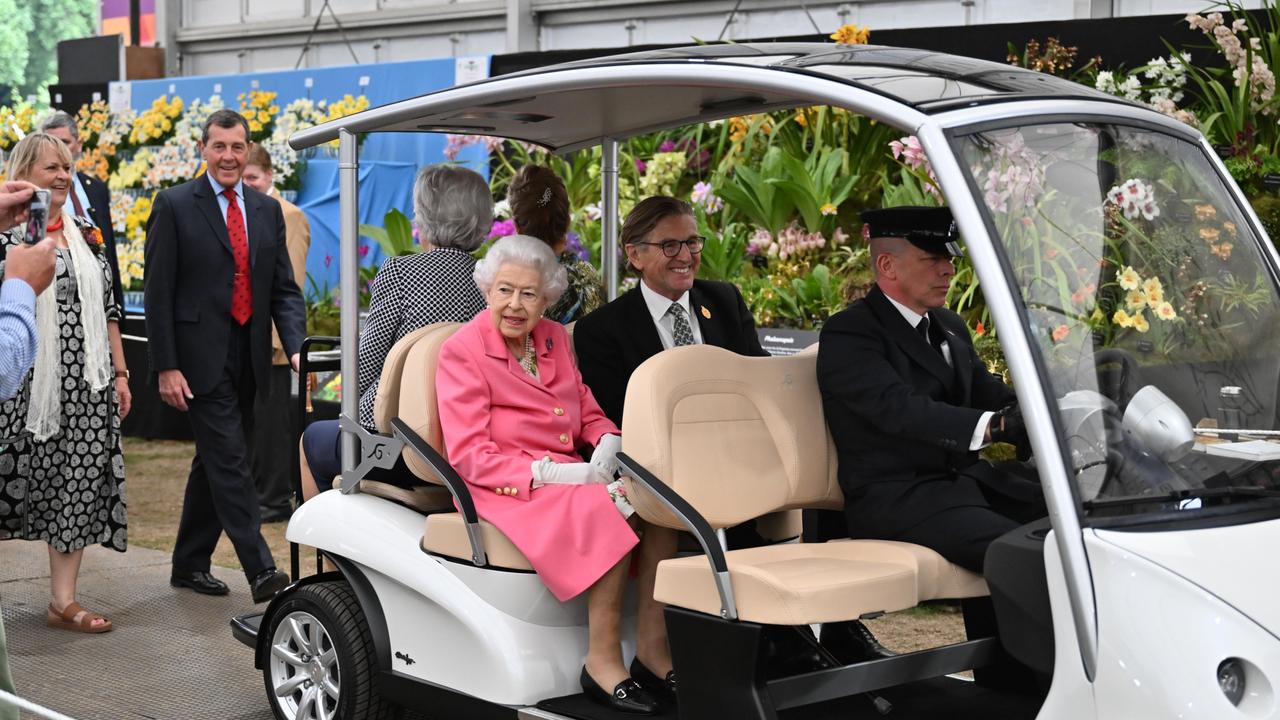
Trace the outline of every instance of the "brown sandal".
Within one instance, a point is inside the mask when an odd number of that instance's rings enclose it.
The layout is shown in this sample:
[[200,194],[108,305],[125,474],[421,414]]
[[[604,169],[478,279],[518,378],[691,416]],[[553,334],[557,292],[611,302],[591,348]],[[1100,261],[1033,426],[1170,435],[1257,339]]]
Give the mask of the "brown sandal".
[[[48,608],[47,626],[67,630],[84,633],[94,634],[107,632],[113,629],[112,623],[101,615],[87,611],[77,602],[72,601],[60,614],[51,602]],[[94,626],[94,620],[102,620],[101,624]]]

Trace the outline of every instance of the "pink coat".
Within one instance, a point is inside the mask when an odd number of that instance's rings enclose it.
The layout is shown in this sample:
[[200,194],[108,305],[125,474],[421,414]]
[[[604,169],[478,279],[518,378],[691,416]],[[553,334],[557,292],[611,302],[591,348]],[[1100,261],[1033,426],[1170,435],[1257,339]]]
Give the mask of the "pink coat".
[[[588,588],[636,546],[638,538],[616,508],[604,485],[551,485],[532,489],[531,463],[545,456],[556,462],[582,462],[575,448],[595,445],[603,434],[620,432],[602,412],[577,369],[567,333],[559,323],[543,319],[532,330],[540,379],[528,376],[511,353],[486,308],[457,332],[441,347],[436,380],[441,428],[451,463],[471,488],[478,515],[500,529],[522,552],[554,595],[563,602]],[[499,487],[518,487],[514,497],[494,492]]]

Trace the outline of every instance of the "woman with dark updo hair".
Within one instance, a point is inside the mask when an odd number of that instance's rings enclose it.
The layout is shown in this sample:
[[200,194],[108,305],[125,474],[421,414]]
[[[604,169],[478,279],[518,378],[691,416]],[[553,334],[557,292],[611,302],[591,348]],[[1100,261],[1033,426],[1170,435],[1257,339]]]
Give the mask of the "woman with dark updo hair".
[[568,276],[568,287],[559,300],[545,311],[545,317],[567,325],[603,304],[604,291],[603,284],[596,269],[567,247],[567,238],[570,222],[570,211],[567,191],[562,181],[549,167],[531,164],[523,167],[509,185],[507,196],[517,233],[538,238],[551,247]]

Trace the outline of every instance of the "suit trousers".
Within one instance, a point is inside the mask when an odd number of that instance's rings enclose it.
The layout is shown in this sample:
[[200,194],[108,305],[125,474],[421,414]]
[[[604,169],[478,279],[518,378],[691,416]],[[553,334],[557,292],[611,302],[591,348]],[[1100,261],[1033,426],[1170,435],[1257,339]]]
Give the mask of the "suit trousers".
[[262,512],[270,511],[288,515],[292,510],[293,489],[290,480],[292,455],[297,452],[293,432],[291,398],[291,368],[287,365],[272,365],[269,389],[259,395],[255,410],[255,433],[253,447],[252,472]]
[[1000,463],[993,467],[984,463],[979,466],[984,472],[974,473],[988,507],[970,505],[953,507],[934,514],[925,521],[897,535],[892,539],[930,547],[949,561],[979,574],[984,572],[986,551],[993,541],[1010,531],[1046,515],[1044,500],[1032,465],[1013,462]]
[[229,334],[226,360],[219,380],[211,390],[188,401],[188,414],[196,444],[173,556],[173,570],[177,573],[208,571],[213,551],[222,532],[226,532],[248,579],[276,566],[261,532],[261,517],[256,489],[251,476],[250,465],[254,412],[255,386],[250,354],[250,338],[248,326],[235,326]]

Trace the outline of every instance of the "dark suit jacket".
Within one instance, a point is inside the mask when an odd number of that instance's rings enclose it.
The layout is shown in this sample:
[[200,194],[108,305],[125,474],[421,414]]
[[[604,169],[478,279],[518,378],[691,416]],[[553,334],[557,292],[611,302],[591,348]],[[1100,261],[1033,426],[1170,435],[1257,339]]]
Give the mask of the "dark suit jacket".
[[995,410],[1014,400],[1014,391],[991,373],[977,356],[963,319],[946,309],[930,311],[930,317],[945,331],[953,362],[951,366],[914,330],[878,287],[866,296],[830,318],[821,331],[817,367],[826,419],[838,452],[838,478],[847,501],[845,511],[851,537],[892,537],[946,508],[968,505],[988,506],[974,477],[984,475],[991,467],[968,450],[976,424],[985,410]]
[[[626,387],[631,374],[643,361],[663,350],[662,342],[639,288],[637,287],[580,319],[574,326],[574,346],[583,379],[608,417],[621,428]],[[736,286],[723,282],[696,280],[690,292],[690,305],[699,325],[704,343],[725,348],[742,355],[768,356],[760,345],[753,318]]]
[[[179,368],[196,395],[213,389],[225,367],[227,342],[233,323],[230,312],[235,266],[224,216],[207,177],[202,176],[158,194],[147,224],[145,252],[145,307],[151,372]],[[246,186],[243,191],[250,253],[253,312],[249,325],[252,365],[259,391],[266,390],[271,362],[273,318],[287,354],[298,352],[305,333],[305,309],[300,291],[293,277],[286,241],[285,224],[279,202]]]
[[124,308],[124,299],[119,270],[113,226],[110,212],[111,200],[110,193],[106,183],[84,173],[77,173],[81,184],[83,186],[91,207],[85,210],[103,235],[105,254],[111,273],[113,293],[123,314]]

